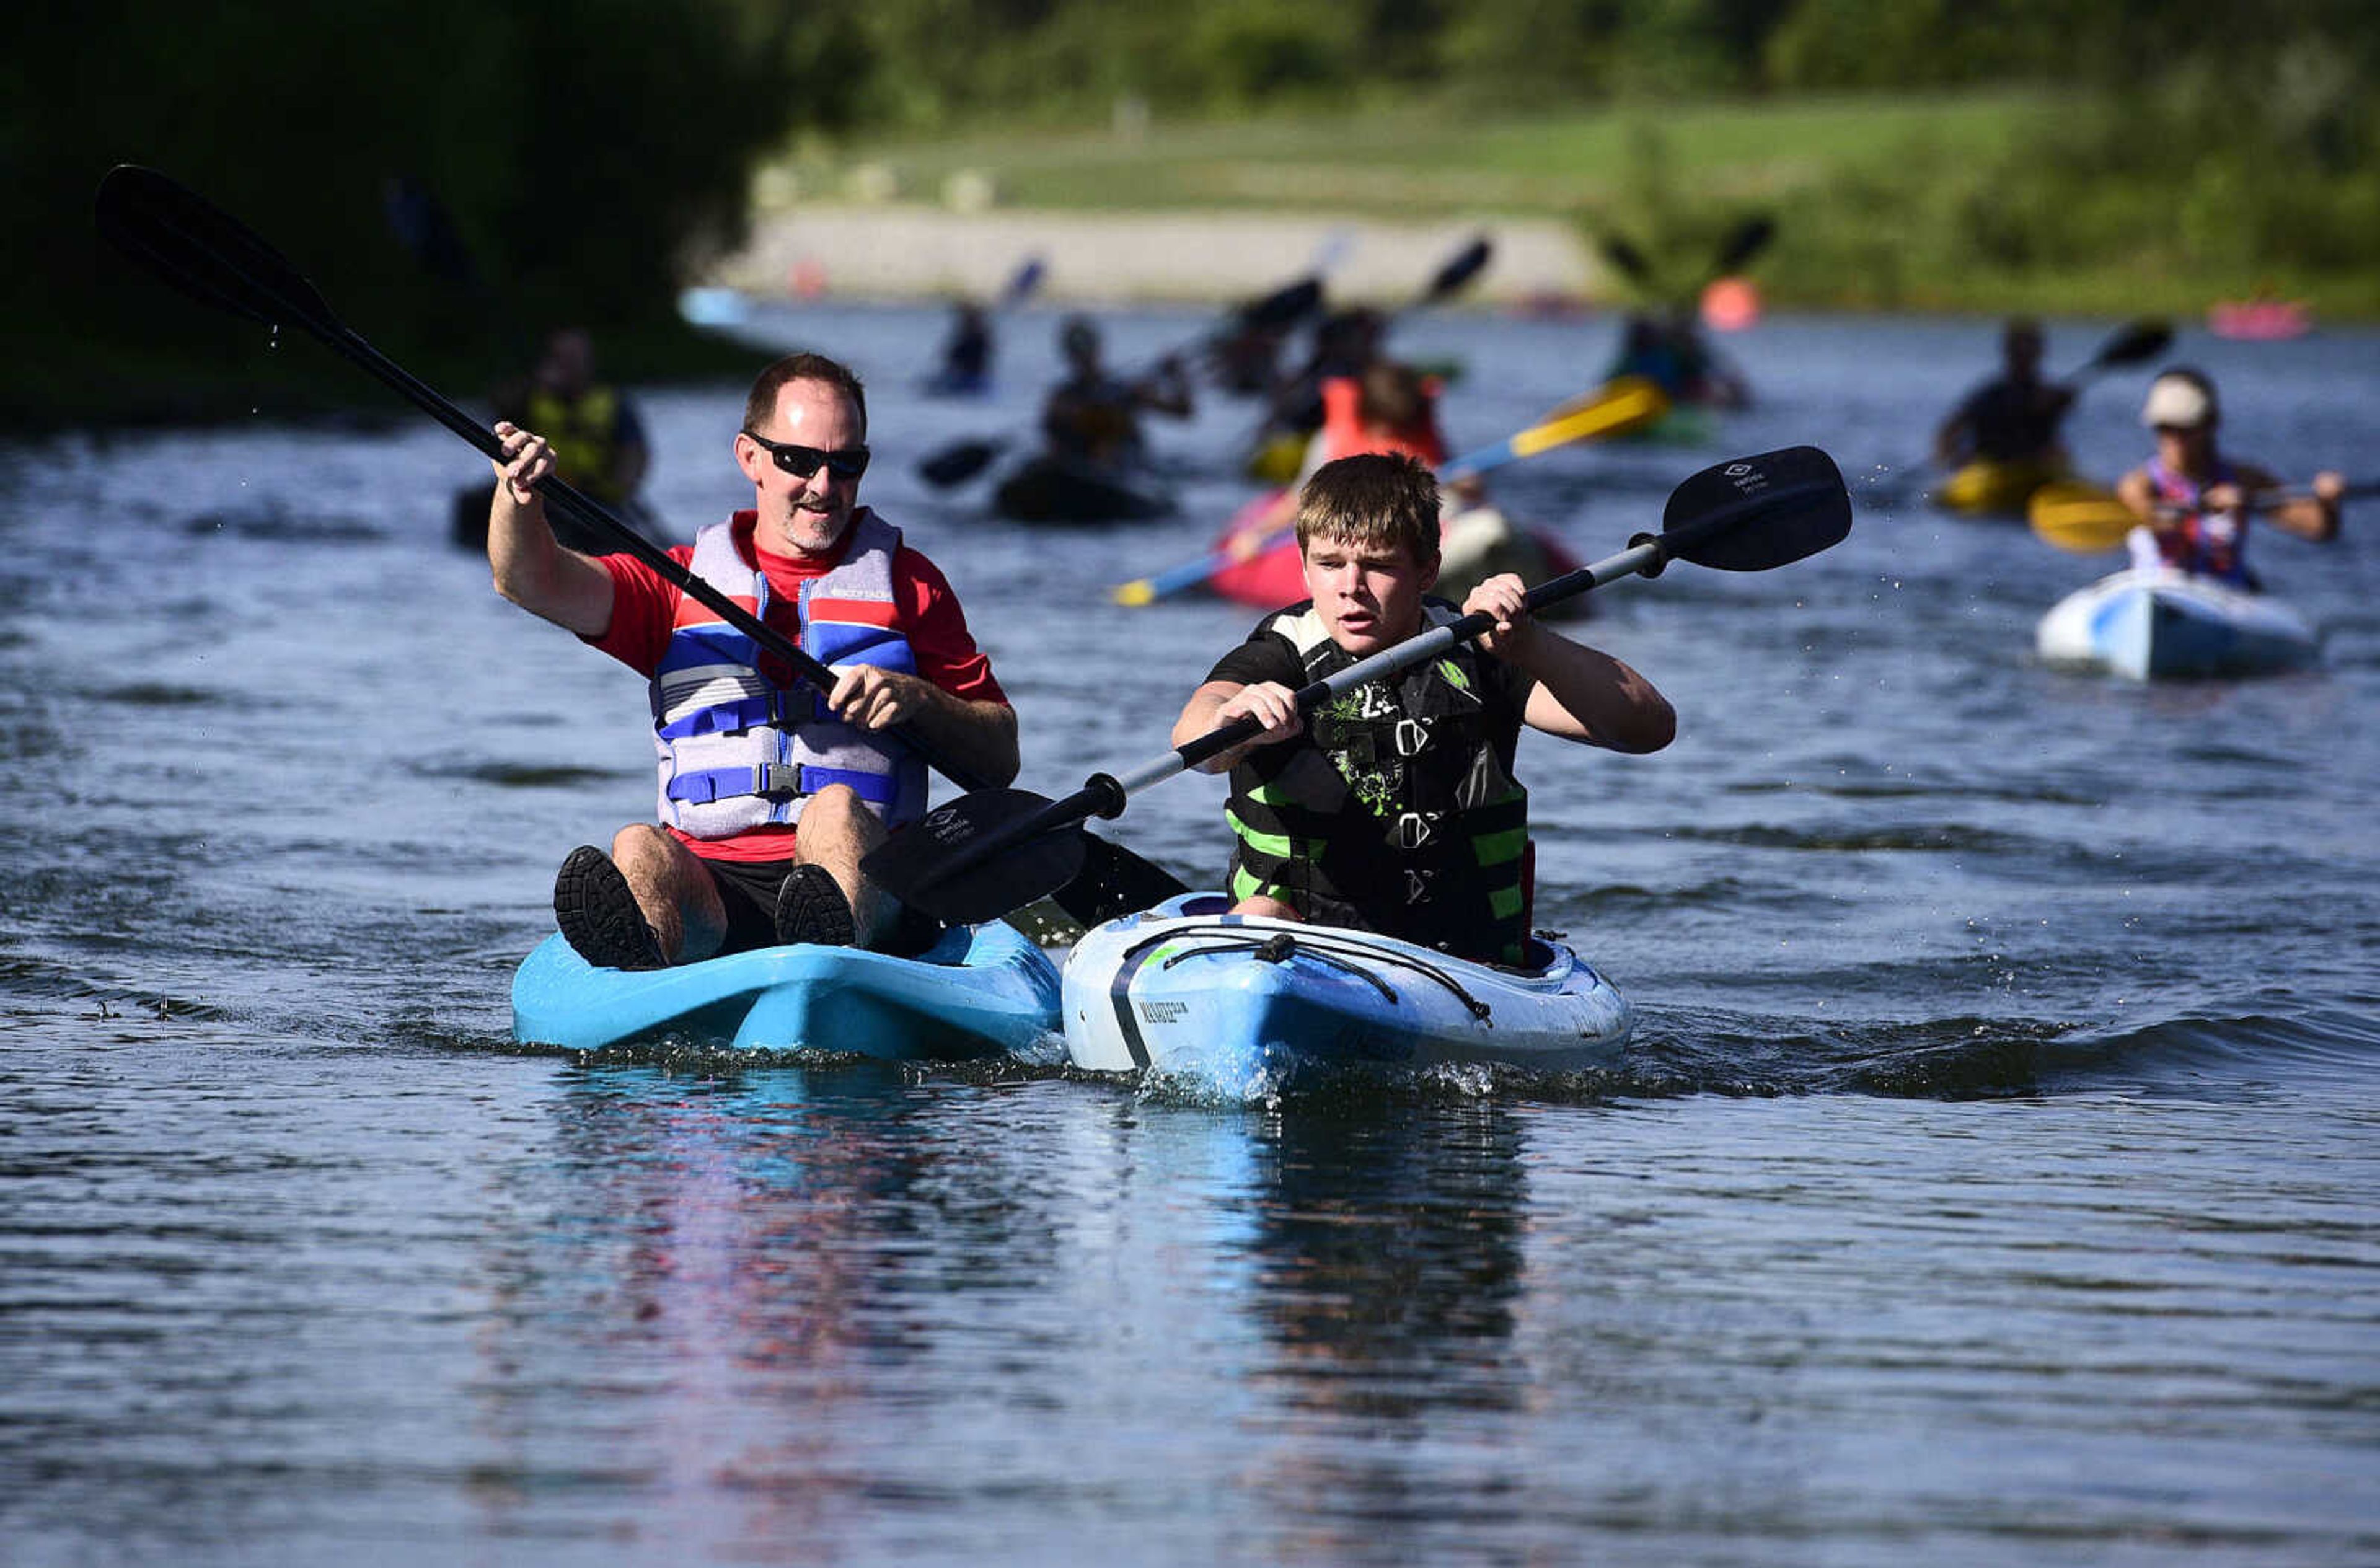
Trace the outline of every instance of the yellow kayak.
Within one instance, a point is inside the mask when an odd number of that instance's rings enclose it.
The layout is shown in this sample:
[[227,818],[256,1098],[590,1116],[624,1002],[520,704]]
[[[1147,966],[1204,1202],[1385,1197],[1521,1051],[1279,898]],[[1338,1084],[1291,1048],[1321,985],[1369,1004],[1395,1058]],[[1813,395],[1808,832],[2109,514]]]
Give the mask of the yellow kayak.
[[1977,458],[1954,471],[1931,492],[1934,504],[1946,510],[1964,514],[2022,517],[2033,493],[2045,485],[2072,479],[2071,471],[2061,462],[2045,460],[2002,461]]

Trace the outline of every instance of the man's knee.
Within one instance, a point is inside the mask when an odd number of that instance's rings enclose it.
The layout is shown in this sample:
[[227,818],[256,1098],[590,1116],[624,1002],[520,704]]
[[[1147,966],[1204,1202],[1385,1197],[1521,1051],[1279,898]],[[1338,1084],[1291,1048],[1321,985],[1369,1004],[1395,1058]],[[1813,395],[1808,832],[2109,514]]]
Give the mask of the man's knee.
[[[864,852],[881,842],[884,835],[881,824],[857,794],[847,784],[829,784],[806,801],[799,822],[799,842],[833,853],[830,846],[844,846],[843,853]],[[810,853],[801,852],[804,859],[813,858]]]
[[656,825],[648,822],[625,826],[615,834],[612,847],[612,857],[615,864],[625,867],[633,863],[654,865],[669,862],[680,848],[676,841]]

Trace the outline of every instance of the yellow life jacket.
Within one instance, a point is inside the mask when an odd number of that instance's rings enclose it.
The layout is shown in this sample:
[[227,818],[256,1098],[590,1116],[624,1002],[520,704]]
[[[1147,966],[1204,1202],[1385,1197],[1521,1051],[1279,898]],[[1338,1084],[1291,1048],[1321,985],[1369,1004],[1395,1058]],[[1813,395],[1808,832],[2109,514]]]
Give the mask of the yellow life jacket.
[[546,439],[553,450],[556,468],[563,480],[599,502],[613,505],[626,499],[611,477],[617,458],[621,400],[615,389],[599,383],[575,401],[566,401],[540,388],[530,390],[521,424]]

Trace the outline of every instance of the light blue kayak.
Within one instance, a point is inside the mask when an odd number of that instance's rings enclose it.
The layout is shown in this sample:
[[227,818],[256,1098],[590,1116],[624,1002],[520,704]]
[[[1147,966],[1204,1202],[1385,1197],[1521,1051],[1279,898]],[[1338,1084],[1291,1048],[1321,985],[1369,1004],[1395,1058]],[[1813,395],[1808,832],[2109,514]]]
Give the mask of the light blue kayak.
[[2059,601],[2042,619],[2036,629],[2036,652],[2047,663],[2101,668],[2134,680],[2244,675],[2295,668],[2315,662],[2320,652],[2316,630],[2289,607],[2265,595],[2161,568],[2132,568],[2108,577]]
[[1002,922],[950,930],[932,949],[911,959],[850,948],[805,944],[771,947],[657,970],[626,971],[591,966],[556,933],[534,950],[517,969],[513,989],[514,1035],[517,1041],[587,1050],[671,1035],[737,1050],[819,1049],[895,1060],[963,1058],[1028,1051],[1057,1031],[1060,979],[1055,966],[1036,942]]
[[1070,1058],[1079,1067],[1111,1072],[1143,1069],[1199,1078],[1235,1092],[1295,1068],[1485,1063],[1561,1070],[1608,1064],[1621,1055],[1633,1023],[1630,1005],[1611,984],[1561,942],[1534,942],[1536,967],[1524,971],[1466,962],[1414,943],[1342,929],[1227,915],[1228,899],[1212,893],[1189,894],[1092,930],[1076,944],[1063,978],[1064,1031]]

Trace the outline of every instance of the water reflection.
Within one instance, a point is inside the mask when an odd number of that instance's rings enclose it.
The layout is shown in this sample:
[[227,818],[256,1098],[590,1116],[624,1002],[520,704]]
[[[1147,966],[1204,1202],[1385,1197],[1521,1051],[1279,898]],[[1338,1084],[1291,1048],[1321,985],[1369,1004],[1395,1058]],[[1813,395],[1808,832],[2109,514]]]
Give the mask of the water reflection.
[[[479,1340],[485,1370],[476,1403],[480,1431],[512,1463],[481,1469],[473,1494],[494,1529],[511,1513],[540,1512],[549,1489],[611,1477],[652,1498],[733,1500],[737,1523],[711,1538],[759,1542],[810,1539],[886,1482],[883,1465],[862,1456],[899,1442],[887,1428],[887,1403],[946,1346],[953,1325],[1047,1282],[1054,1230],[1044,1202],[1000,1143],[998,1095],[943,1084],[929,1096],[896,1072],[856,1065],[683,1080],[640,1069],[570,1069],[552,1106],[551,1166],[530,1174],[543,1205],[515,1209],[491,1243],[492,1307]],[[578,1401],[595,1416],[555,1462],[553,1406]]]

